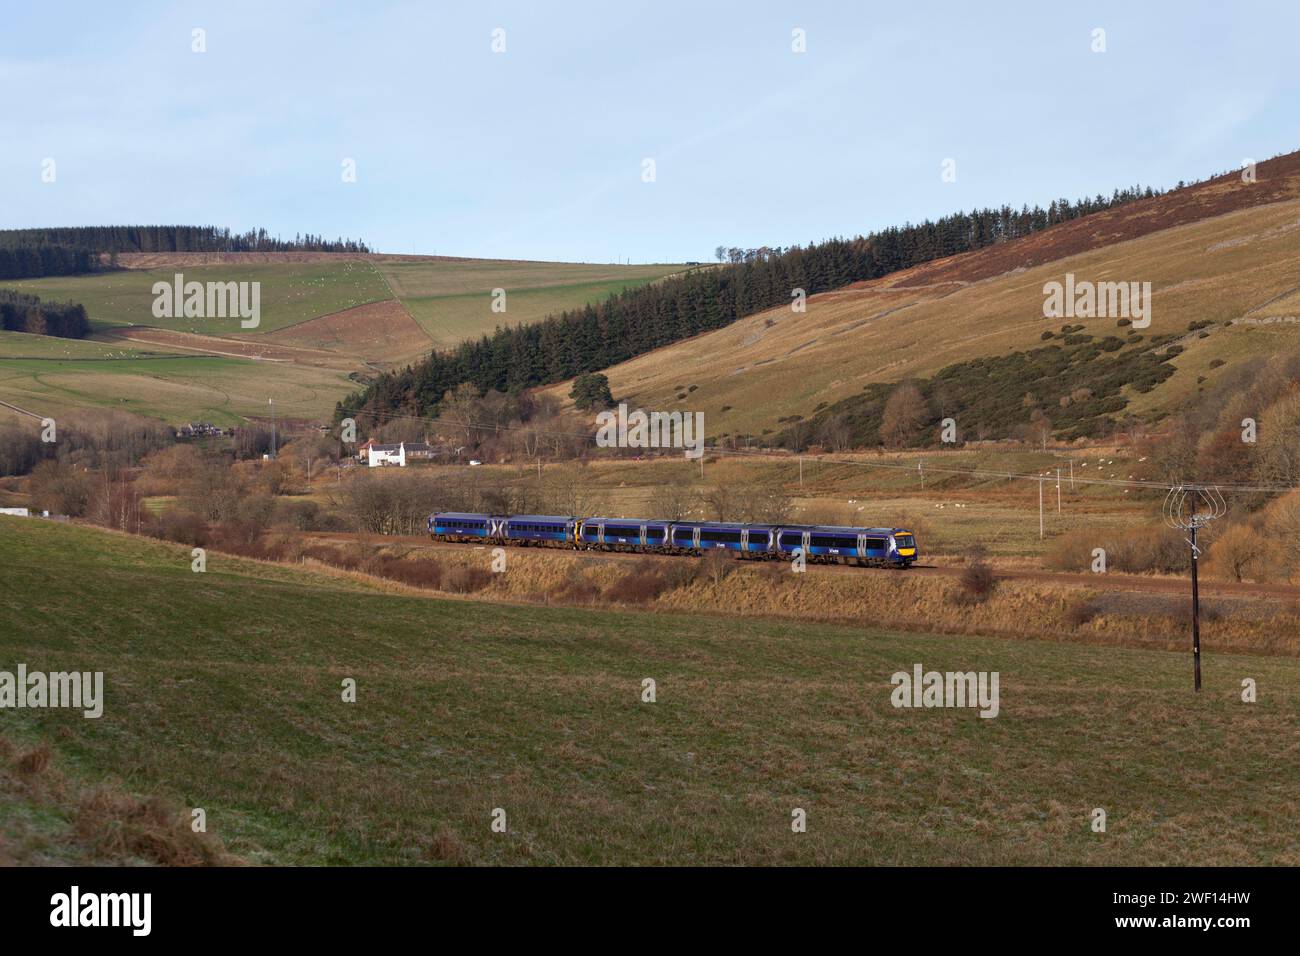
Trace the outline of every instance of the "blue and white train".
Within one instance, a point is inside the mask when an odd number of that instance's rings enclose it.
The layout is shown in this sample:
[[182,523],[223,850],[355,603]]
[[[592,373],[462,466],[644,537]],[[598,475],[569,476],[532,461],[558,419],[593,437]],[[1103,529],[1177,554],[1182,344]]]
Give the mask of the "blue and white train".
[[451,512],[430,514],[427,524],[431,539],[441,541],[561,547],[574,549],[667,554],[698,555],[718,549],[737,553],[738,557],[763,560],[793,559],[798,551],[809,562],[907,568],[917,560],[918,550],[913,532],[902,528],[866,528],[827,526],[778,525],[542,515],[497,515]]

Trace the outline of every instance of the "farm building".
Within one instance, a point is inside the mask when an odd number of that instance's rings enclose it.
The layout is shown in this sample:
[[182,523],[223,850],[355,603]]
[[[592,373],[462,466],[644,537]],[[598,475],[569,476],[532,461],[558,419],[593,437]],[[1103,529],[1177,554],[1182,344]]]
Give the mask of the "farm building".
[[433,456],[433,447],[423,442],[403,442],[396,444],[382,444],[369,440],[361,448],[358,457],[364,458],[370,467],[393,465],[405,467],[410,460],[430,460]]

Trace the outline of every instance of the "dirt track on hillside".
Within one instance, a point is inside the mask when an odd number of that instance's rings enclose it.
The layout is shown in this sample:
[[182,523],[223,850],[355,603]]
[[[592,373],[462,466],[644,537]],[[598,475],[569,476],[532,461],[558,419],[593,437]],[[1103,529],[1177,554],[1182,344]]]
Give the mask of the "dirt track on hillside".
[[264,336],[256,340],[242,340],[218,336],[146,327],[118,327],[104,331],[101,338],[108,340],[123,340],[215,355],[275,362],[291,362],[316,366],[350,369],[359,364],[348,357],[325,350],[270,342]]

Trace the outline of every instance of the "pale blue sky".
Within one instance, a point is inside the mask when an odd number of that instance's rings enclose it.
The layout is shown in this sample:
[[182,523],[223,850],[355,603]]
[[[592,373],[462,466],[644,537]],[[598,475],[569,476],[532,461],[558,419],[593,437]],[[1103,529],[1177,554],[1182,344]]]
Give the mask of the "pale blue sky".
[[[1295,69],[1298,3],[775,3],[507,3],[74,3],[1,1],[0,226],[185,222],[362,237],[382,251],[583,261],[711,259],[713,247],[799,244],[984,205],[1038,203],[1134,184],[1166,186],[1300,147],[1300,73]],[[191,53],[193,27],[207,29],[207,53]],[[357,162],[357,183],[340,182],[344,157]],[[791,52],[791,30],[806,30],[807,53]],[[1093,28],[1106,29],[1106,53],[1091,52]],[[57,182],[41,183],[41,162],[56,160]],[[506,53],[491,52],[492,30],[506,30]],[[955,158],[957,182],[941,182],[940,165]],[[656,160],[656,182],[642,183],[642,159]]]

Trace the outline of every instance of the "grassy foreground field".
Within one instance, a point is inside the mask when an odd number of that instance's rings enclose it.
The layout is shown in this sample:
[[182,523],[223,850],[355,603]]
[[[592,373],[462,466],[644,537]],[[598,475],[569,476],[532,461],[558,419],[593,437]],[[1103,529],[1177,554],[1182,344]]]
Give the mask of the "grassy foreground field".
[[[892,634],[872,629],[694,616],[541,608],[431,599],[338,575],[210,556],[206,574],[192,573],[186,548],[80,528],[0,517],[0,668],[103,670],[105,714],[95,721],[64,710],[5,710],[0,728],[25,746],[47,741],[68,773],[206,809],[209,826],[230,851],[255,862],[340,863],[1300,864],[1292,803],[1300,775],[1300,661],[1215,655],[1202,695],[1190,693],[1187,655],[1027,642]],[[890,674],[917,664],[936,670],[996,670],[1001,674],[1001,713],[987,721],[971,710],[904,710],[890,706]],[[1108,812],[1107,833],[1092,833],[1088,821],[1095,806]],[[1258,704],[1238,698],[1243,677],[1258,680]],[[807,810],[807,833],[791,833],[791,809]],[[642,679],[657,681],[657,703],[641,703]],[[491,832],[493,808],[506,810],[507,833]],[[357,702],[341,701],[343,679],[357,680]],[[42,831],[59,840],[57,819]]]

